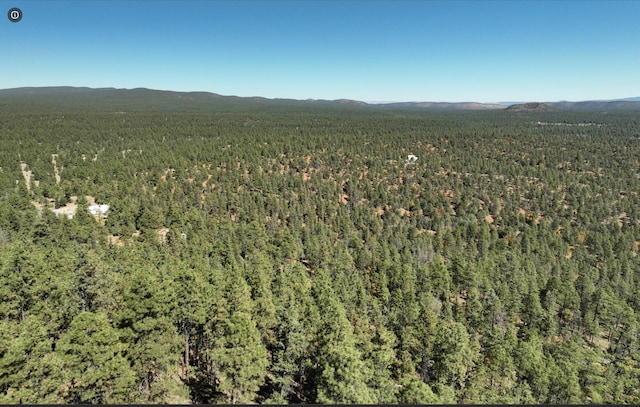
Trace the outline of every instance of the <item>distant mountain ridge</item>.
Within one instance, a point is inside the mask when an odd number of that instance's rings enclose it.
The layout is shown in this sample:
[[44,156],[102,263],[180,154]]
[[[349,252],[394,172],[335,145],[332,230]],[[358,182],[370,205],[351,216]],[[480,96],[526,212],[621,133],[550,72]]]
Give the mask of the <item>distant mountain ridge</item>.
[[557,110],[548,104],[544,103],[530,102],[532,103],[516,104],[510,106],[505,109],[507,111],[526,111],[545,112],[553,111]]
[[565,101],[550,103],[550,105],[559,110],[581,110],[585,111],[590,110],[640,110],[640,98],[628,98],[626,99],[607,101],[587,101],[571,102]]
[[483,110],[502,109],[505,107],[499,104],[494,104],[471,102],[458,102],[454,103],[446,102],[398,102],[396,103],[391,103],[377,104],[374,106],[379,106],[393,108],[418,108],[436,110]]
[[[127,89],[60,86],[58,87],[25,87],[0,90],[0,112],[18,109],[52,109],[65,110],[70,109],[120,111],[132,110],[149,111],[173,111],[196,112],[238,110],[258,110],[267,108],[285,111],[294,108],[311,108],[320,107],[332,109],[401,109],[451,111],[470,110],[518,110],[519,108],[506,107],[504,103],[450,102],[414,102],[368,103],[351,99],[323,100],[271,99],[257,96],[251,97],[226,96],[210,92],[183,92],[142,88]],[[607,101],[547,102],[542,104],[556,110],[606,110],[640,110],[640,97],[634,97]],[[527,105],[527,103],[519,103],[513,105]]]

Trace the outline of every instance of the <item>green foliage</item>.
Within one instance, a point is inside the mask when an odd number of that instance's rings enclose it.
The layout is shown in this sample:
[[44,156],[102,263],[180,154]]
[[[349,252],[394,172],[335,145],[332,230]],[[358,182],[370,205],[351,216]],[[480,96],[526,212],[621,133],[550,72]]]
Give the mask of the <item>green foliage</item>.
[[56,352],[60,354],[62,362],[61,370],[64,375],[64,382],[69,384],[68,393],[65,398],[67,402],[76,403],[124,403],[132,401],[130,389],[135,385],[135,375],[124,356],[125,348],[124,344],[119,341],[117,330],[113,328],[105,315],[84,312],[75,317],[69,328],[60,338],[57,343]]
[[[132,100],[135,110],[124,112],[77,109],[25,111],[15,106],[0,115],[0,402],[11,403],[500,403],[640,403],[639,277],[640,229],[640,147],[636,112],[441,112],[281,105],[195,112],[145,109]],[[106,220],[88,213],[89,198],[111,205]],[[78,205],[73,219],[51,212],[75,201]],[[62,171],[60,183],[55,177],[51,154]],[[32,174],[27,188],[22,166]],[[416,163],[406,163],[408,153],[419,157]]]
[[325,273],[321,271],[316,277],[311,295],[316,299],[316,305],[321,318],[314,343],[315,355],[314,389],[318,403],[347,403],[366,404],[375,402],[373,392],[366,384],[373,372],[368,369],[362,359],[362,354],[356,346],[352,327],[346,317],[344,309],[337,300]]
[[438,329],[432,357],[434,375],[438,377],[440,382],[446,385],[451,386],[456,390],[462,390],[466,385],[469,377],[478,357],[477,350],[473,345],[470,337],[464,325],[457,322],[450,321],[449,323],[445,322]]
[[64,379],[63,362],[58,353],[54,352],[54,339],[49,324],[35,316],[27,316],[19,326],[3,321],[2,328],[3,343],[2,348],[0,384],[2,388],[2,401],[6,403],[61,403],[65,402],[68,384]]
[[209,353],[212,362],[216,367],[214,374],[218,383],[217,390],[226,396],[224,402],[232,404],[239,403],[248,403],[254,401],[256,397],[256,393],[264,382],[268,364],[266,350],[260,340],[260,334],[249,314],[242,311],[236,311],[225,323],[224,332],[219,344],[216,348]]

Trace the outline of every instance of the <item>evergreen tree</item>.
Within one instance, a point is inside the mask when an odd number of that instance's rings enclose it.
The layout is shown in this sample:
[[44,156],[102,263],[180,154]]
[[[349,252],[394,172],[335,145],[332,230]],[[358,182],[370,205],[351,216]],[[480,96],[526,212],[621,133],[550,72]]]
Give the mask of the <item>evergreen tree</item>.
[[256,397],[256,393],[265,380],[266,370],[268,364],[266,350],[260,339],[260,334],[249,314],[242,311],[235,311],[224,325],[223,337],[219,339],[218,344],[209,354],[215,369],[214,374],[216,378],[217,390],[225,396],[225,402],[232,404],[241,403],[248,403],[254,401]]
[[135,400],[135,394],[132,390],[135,384],[135,375],[124,355],[125,347],[119,340],[117,331],[113,328],[104,314],[97,314],[90,312],[83,312],[74,318],[68,330],[62,335],[57,343],[56,350],[62,361],[62,371],[64,375],[64,381],[69,387],[65,400],[72,403],[124,403]]
[[314,383],[315,403],[371,403],[375,402],[373,392],[366,386],[372,373],[366,367],[362,360],[362,353],[356,348],[353,333],[353,329],[346,317],[344,309],[337,300],[324,271],[319,270],[316,275],[311,293],[315,299],[317,308],[321,318],[321,324],[317,332],[314,345],[315,351],[314,366]]

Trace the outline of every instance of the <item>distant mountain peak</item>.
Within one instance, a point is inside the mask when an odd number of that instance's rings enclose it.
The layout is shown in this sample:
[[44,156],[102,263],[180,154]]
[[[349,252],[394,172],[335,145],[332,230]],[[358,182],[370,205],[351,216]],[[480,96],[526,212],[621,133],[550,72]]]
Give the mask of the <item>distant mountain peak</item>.
[[511,105],[504,110],[509,111],[529,111],[544,112],[555,111],[556,109],[549,105],[545,103],[533,102],[518,104]]

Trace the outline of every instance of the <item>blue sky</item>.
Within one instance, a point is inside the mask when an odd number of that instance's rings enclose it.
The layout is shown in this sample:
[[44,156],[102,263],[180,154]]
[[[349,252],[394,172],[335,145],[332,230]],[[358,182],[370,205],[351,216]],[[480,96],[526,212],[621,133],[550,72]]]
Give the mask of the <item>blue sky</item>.
[[[132,88],[139,87],[183,91],[208,91],[226,95],[305,99],[353,99],[365,101],[439,101],[456,102],[541,101],[607,99],[640,96],[640,0],[608,1],[511,0],[437,1],[330,0],[248,1],[199,0],[195,1],[118,0],[0,0],[0,88],[31,86],[75,86]],[[20,7],[25,17],[18,23],[9,22],[6,12],[12,7]]]

